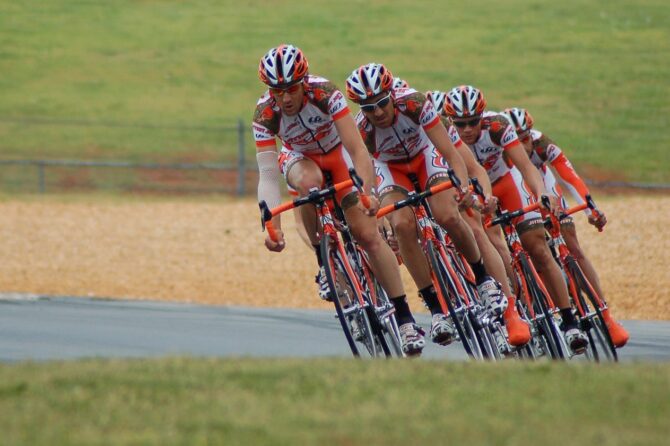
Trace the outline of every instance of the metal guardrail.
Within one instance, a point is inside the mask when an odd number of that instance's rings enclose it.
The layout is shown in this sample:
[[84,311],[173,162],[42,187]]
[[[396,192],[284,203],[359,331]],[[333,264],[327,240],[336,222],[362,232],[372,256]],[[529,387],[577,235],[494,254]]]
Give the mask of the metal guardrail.
[[[0,122],[29,125],[89,127],[132,128],[146,129],[198,131],[213,132],[237,132],[237,163],[175,163],[171,164],[149,163],[137,163],[122,161],[49,160],[0,160],[0,165],[17,165],[32,166],[36,167],[38,189],[40,193],[46,193],[46,168],[55,166],[68,167],[97,167],[150,169],[163,170],[167,169],[176,170],[202,170],[237,171],[236,194],[241,195],[246,195],[246,172],[256,171],[256,167],[247,165],[245,150],[245,134],[249,130],[242,119],[238,119],[237,124],[225,126],[172,125],[145,123],[129,123],[109,121],[93,121],[78,119],[68,119],[0,116]],[[584,178],[587,185],[603,188],[625,188],[660,191],[670,191],[670,183],[648,183],[617,181],[595,181]]]
[[227,163],[141,163],[121,161],[95,161],[73,160],[0,160],[0,165],[15,165],[32,167],[36,167],[38,190],[41,194],[46,192],[46,169],[49,167],[72,167],[89,168],[91,167],[114,168],[150,169],[159,170],[204,170],[227,171],[237,171],[238,177],[236,193],[239,195],[246,195],[245,178],[247,171],[256,171],[255,167],[247,166],[243,157],[240,157],[237,164]]
[[155,163],[142,163],[122,161],[53,160],[36,159],[28,160],[0,160],[0,165],[11,165],[34,166],[37,173],[38,192],[46,193],[46,170],[50,167],[84,167],[145,169],[166,170],[204,170],[237,171],[236,195],[243,195],[247,194],[246,185],[246,173],[250,171],[256,171],[255,166],[249,167],[246,159],[245,135],[249,129],[240,118],[236,125],[222,126],[205,126],[171,125],[143,123],[130,123],[107,121],[93,121],[78,119],[37,118],[0,116],[0,122],[29,125],[46,126],[98,127],[111,128],[133,128],[146,129],[217,132],[237,132],[237,161],[233,163],[171,163],[167,164]]

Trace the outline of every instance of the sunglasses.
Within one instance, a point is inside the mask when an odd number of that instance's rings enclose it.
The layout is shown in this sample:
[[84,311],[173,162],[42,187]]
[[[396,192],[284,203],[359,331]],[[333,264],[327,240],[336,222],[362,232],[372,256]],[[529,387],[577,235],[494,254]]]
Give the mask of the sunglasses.
[[299,91],[300,87],[300,83],[297,83],[285,88],[279,88],[273,87],[269,88],[270,94],[274,97],[282,97],[285,93],[292,94],[293,94]]
[[477,117],[469,120],[465,120],[459,121],[454,120],[453,123],[456,127],[460,128],[464,128],[467,126],[474,127],[478,125],[481,120],[481,117]]
[[374,103],[370,104],[362,104],[360,105],[360,109],[364,112],[374,112],[377,107],[382,108],[384,107],[390,102],[391,98],[391,93],[388,94],[388,95],[382,98],[378,101]]

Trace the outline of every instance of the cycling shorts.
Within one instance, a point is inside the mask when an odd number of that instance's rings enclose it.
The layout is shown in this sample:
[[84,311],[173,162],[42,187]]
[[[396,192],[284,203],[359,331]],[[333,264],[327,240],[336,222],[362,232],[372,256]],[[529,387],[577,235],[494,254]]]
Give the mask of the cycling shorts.
[[382,161],[375,159],[374,164],[377,177],[377,186],[380,198],[394,190],[400,190],[404,192],[414,191],[415,187],[409,175],[415,175],[418,181],[419,186],[423,191],[430,185],[434,184],[435,180],[441,178],[448,179],[448,172],[449,166],[434,146],[432,149],[426,149],[408,161]]
[[[284,176],[287,182],[289,189],[289,193],[298,195],[294,187],[288,182],[288,174],[290,170],[297,162],[308,159],[317,164],[321,171],[330,173],[333,184],[349,180],[349,169],[353,167],[353,163],[347,151],[341,145],[325,153],[303,153],[282,147],[278,160],[281,172]],[[336,193],[336,200],[341,203],[343,198],[353,191],[353,186],[342,190]],[[325,188],[325,179],[321,186]]]
[[[537,201],[535,197],[530,191],[524,181],[520,172],[517,168],[513,168],[493,183],[492,188],[493,195],[497,197],[501,208],[507,211],[514,211],[534,203]],[[537,210],[526,214],[513,220],[513,224],[517,227],[517,232],[520,234],[528,230],[543,224],[541,215]]]

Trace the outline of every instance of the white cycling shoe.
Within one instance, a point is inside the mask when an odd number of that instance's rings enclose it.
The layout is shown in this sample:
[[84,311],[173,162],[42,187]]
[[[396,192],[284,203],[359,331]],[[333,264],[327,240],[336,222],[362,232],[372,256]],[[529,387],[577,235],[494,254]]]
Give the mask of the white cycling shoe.
[[500,284],[494,278],[487,276],[485,280],[480,284],[477,287],[478,292],[487,312],[494,317],[502,315],[507,308],[508,304],[508,300],[503,292]]
[[455,340],[457,339],[457,331],[450,317],[440,313],[432,315],[432,321],[430,333],[432,342],[444,346],[451,344]]
[[420,355],[425,345],[424,333],[415,323],[406,323],[399,327],[402,348],[404,353],[409,356],[415,356]]
[[325,268],[322,266],[316,276],[315,281],[319,287],[318,292],[320,298],[325,301],[332,301],[330,294],[330,290],[325,272]]
[[572,351],[574,355],[582,354],[585,352],[589,344],[586,334],[576,327],[571,327],[564,331],[564,335],[566,342]]

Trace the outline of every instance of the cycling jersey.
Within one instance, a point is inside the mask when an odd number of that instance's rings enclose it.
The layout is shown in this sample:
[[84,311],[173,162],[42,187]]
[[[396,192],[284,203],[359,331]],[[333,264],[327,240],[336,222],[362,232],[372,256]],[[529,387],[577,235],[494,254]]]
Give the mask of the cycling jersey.
[[382,161],[408,161],[425,150],[432,149],[433,145],[425,132],[440,122],[439,116],[432,102],[428,101],[424,95],[411,88],[398,88],[391,91],[394,99],[395,116],[392,125],[387,128],[376,128],[360,111],[356,117],[358,128],[369,151],[375,159]]
[[387,128],[376,127],[360,111],[356,118],[359,131],[369,151],[373,156],[379,194],[383,195],[399,187],[407,191],[415,190],[410,176],[415,175],[421,188],[425,188],[435,178],[448,177],[448,165],[430,140],[425,131],[440,123],[440,118],[433,104],[422,94],[411,88],[397,88],[392,91],[394,102],[394,119],[392,125]]
[[[478,162],[485,168],[492,184],[511,171],[512,164],[505,156],[505,151],[516,144],[520,143],[516,132],[514,128],[504,116],[493,112],[484,112],[481,121],[481,134],[477,141],[469,146]],[[449,132],[453,145],[456,147],[463,143],[456,129],[451,125]]]
[[547,168],[547,162],[555,169],[563,183],[563,186],[567,188],[578,204],[584,203],[585,199],[584,197],[589,193],[588,188],[576,172],[570,162],[557,145],[549,138],[541,132],[534,129],[529,133],[531,134],[533,150],[530,155],[531,162],[541,171],[548,191],[552,189],[549,185],[556,182],[551,173]]
[[253,132],[257,148],[276,147],[275,137],[279,137],[282,142],[283,147],[303,153],[326,153],[341,145],[340,137],[333,123],[350,112],[344,96],[333,83],[323,78],[315,76],[306,76],[305,81],[305,96],[302,108],[296,115],[290,116],[284,115],[273,97],[266,91],[257,103],[253,121]]
[[[503,115],[492,112],[486,112],[482,115],[480,136],[476,142],[469,146],[479,164],[485,168],[492,184],[492,192],[499,200],[500,206],[503,210],[512,211],[536,202],[534,194],[529,190],[520,172],[505,155],[505,151],[516,144],[520,144],[516,130]],[[541,217],[539,212],[530,212],[514,220],[514,224],[522,224],[517,228],[520,233],[541,224]],[[464,143],[460,137],[456,128],[450,125],[448,132],[454,146],[458,147]]]

